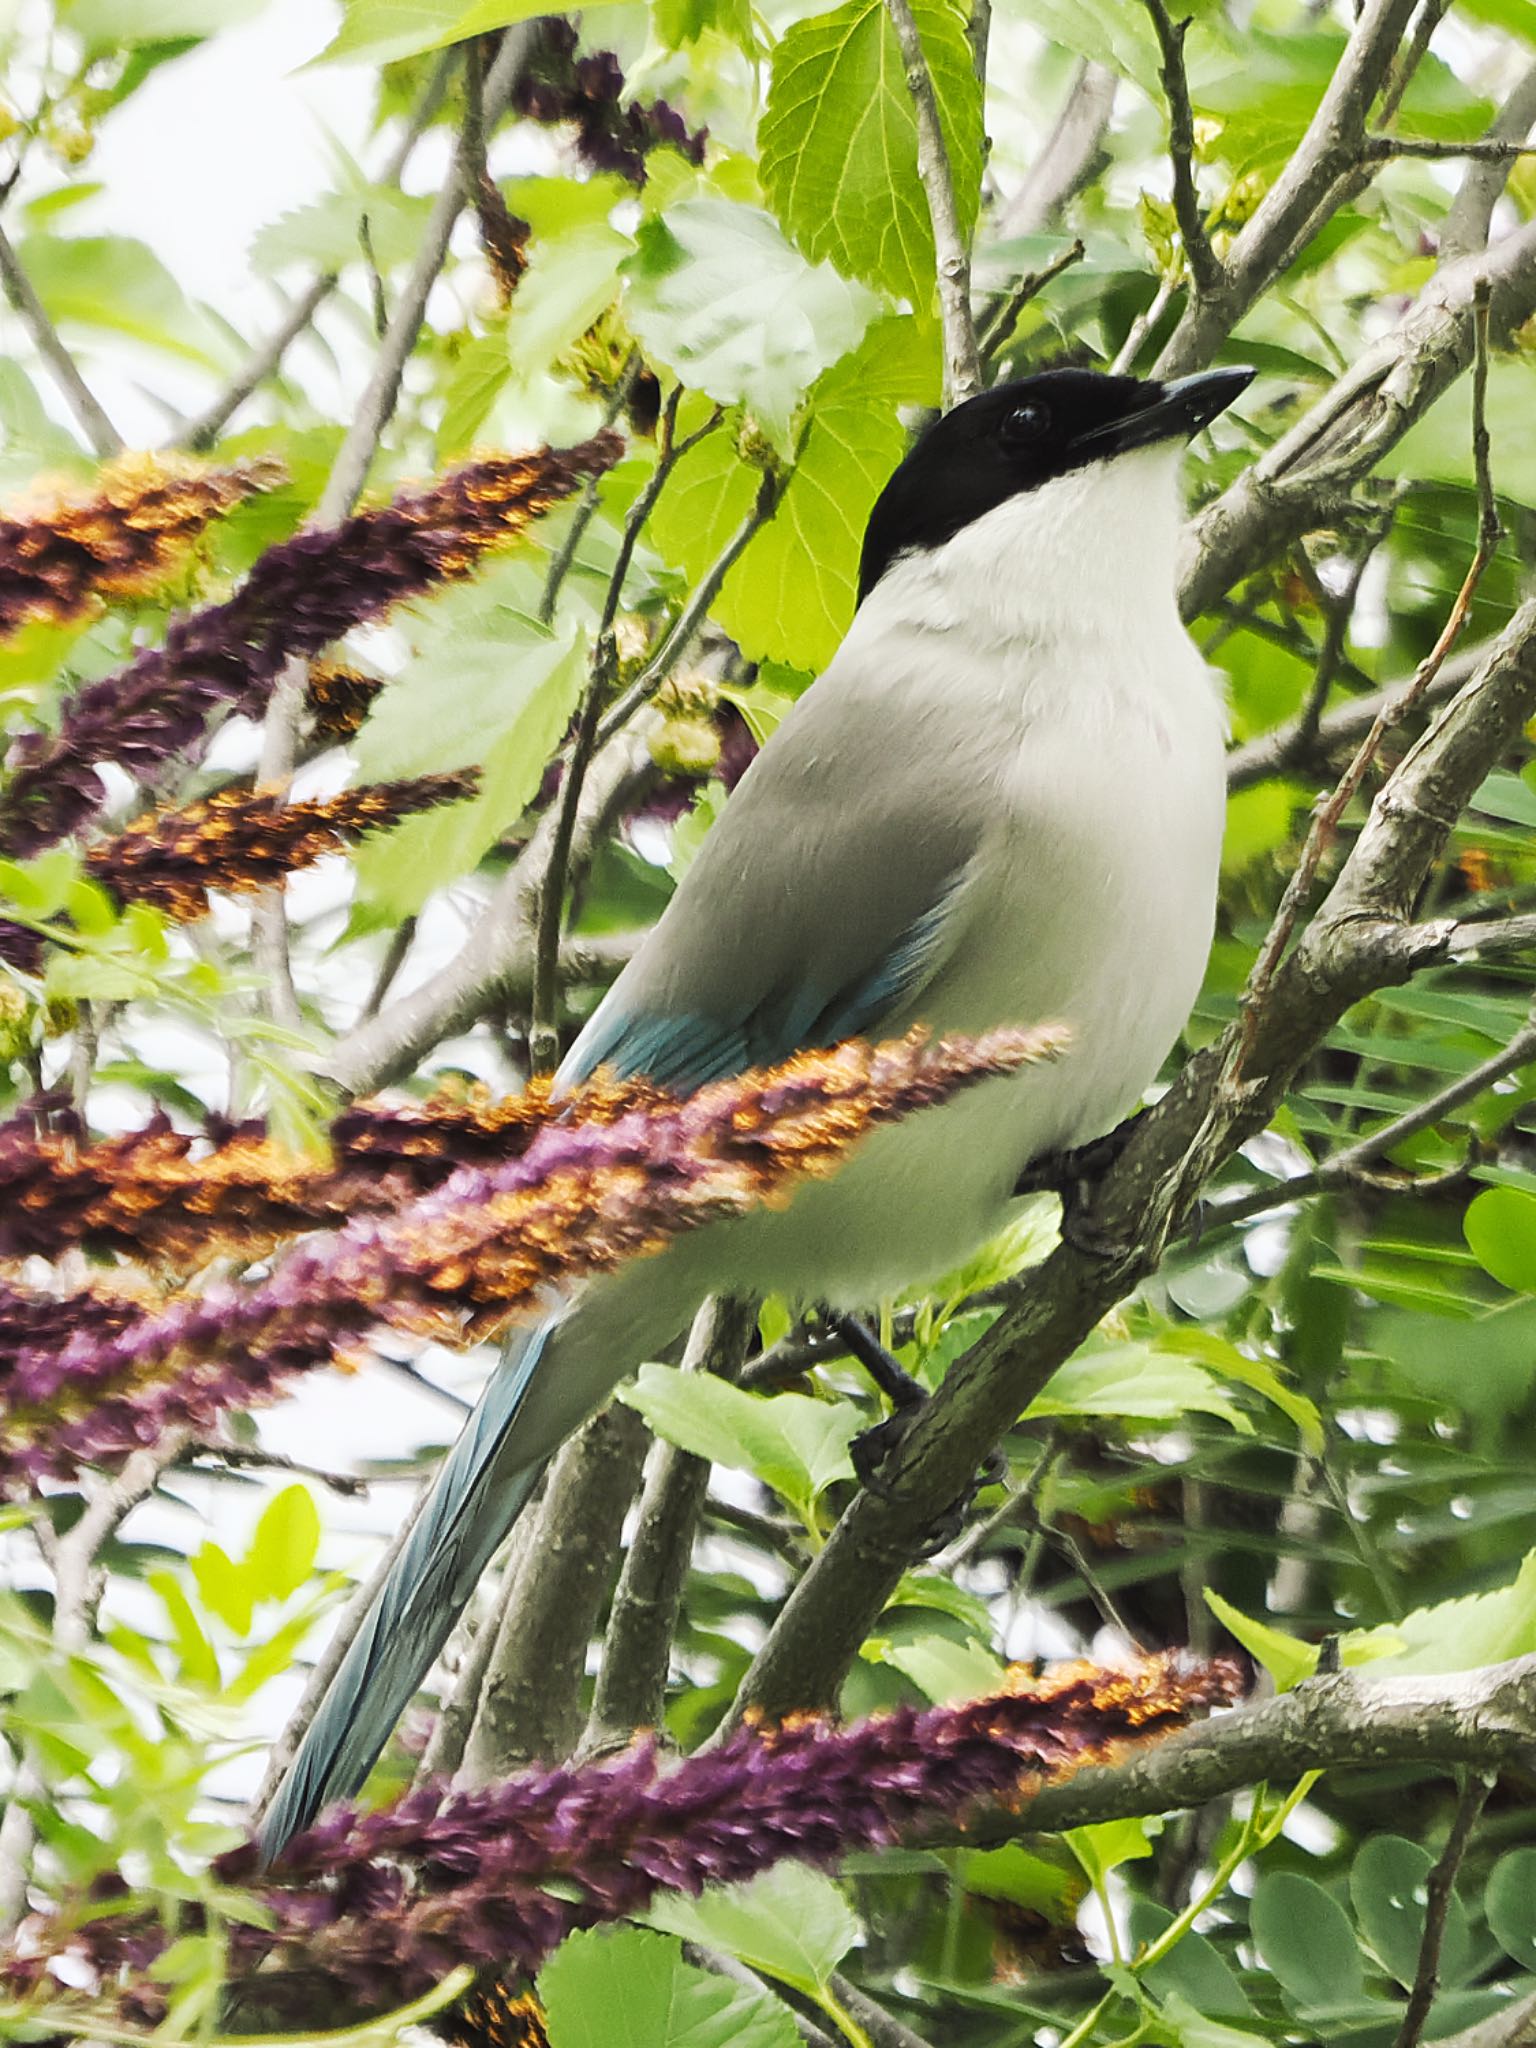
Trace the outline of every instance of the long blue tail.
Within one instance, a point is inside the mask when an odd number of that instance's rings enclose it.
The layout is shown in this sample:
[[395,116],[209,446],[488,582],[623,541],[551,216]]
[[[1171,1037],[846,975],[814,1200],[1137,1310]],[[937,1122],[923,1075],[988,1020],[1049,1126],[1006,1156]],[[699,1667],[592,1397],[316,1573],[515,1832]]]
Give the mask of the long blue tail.
[[540,1479],[544,1457],[508,1473],[498,1469],[551,1335],[563,1318],[555,1317],[511,1339],[464,1430],[440,1468],[424,1507],[335,1676],[262,1822],[259,1843],[268,1862],[331,1801],[359,1790],[398,1719],[435,1660],[486,1567]]

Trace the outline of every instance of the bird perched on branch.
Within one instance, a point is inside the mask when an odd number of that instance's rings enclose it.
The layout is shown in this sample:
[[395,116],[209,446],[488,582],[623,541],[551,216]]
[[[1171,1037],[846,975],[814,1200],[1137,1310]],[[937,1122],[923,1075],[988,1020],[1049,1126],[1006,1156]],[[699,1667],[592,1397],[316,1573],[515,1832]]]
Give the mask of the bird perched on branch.
[[565,1311],[512,1338],[312,1721],[263,1824],[270,1857],[329,1800],[357,1790],[560,1441],[640,1362],[674,1341],[708,1293],[764,1293],[855,1307],[951,1269],[1006,1222],[1010,1198],[1029,1169],[1110,1132],[1158,1071],[1199,991],[1212,931],[1224,802],[1224,712],[1212,677],[1182,626],[1174,600],[1181,447],[1241,394],[1253,372],[1223,368],[1165,384],[1067,369],[994,387],[938,420],[895,472],[874,507],[862,547],[857,614],[834,660],[753,762],[655,928],[587,1023],[560,1072],[573,1085],[603,1065],[685,1094],[717,1078],[855,1035],[893,1035],[917,1020],[948,1034],[1053,1021],[1072,1033],[1065,1057],[986,1084],[870,1137],[831,1179],[805,1184],[788,1206],[711,1225],[584,1287]]

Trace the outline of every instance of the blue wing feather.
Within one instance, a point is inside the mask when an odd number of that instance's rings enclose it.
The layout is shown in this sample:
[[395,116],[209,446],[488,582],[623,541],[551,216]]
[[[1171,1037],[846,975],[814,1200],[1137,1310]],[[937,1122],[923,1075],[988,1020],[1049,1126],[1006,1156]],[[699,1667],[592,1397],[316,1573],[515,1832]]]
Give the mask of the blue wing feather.
[[622,981],[594,1015],[562,1065],[560,1081],[575,1086],[605,1064],[625,1078],[641,1076],[683,1095],[754,1065],[778,1062],[801,1050],[823,1047],[864,1034],[917,998],[951,951],[955,935],[954,904],[969,871],[968,866],[953,878],[935,903],[905,928],[890,947],[865,971],[833,988],[813,981],[771,993],[742,1015],[730,1017],[631,1011],[624,1006]]

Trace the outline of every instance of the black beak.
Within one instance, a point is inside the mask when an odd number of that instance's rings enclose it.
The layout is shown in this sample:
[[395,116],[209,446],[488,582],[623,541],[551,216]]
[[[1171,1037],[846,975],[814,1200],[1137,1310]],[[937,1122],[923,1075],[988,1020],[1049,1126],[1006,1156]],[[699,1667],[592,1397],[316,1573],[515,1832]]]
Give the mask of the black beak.
[[1147,390],[1158,394],[1148,405],[1118,421],[1099,426],[1076,438],[1072,446],[1089,454],[1109,456],[1177,437],[1188,439],[1206,427],[1246,389],[1257,373],[1247,366],[1217,369],[1191,375],[1164,385],[1148,384]]

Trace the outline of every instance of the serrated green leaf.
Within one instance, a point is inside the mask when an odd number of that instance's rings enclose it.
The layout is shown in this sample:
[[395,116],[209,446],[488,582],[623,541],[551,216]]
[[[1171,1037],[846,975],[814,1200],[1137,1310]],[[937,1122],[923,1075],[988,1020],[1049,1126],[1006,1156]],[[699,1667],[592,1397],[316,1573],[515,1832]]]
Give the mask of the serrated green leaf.
[[270,1500],[260,1516],[245,1562],[258,1599],[286,1600],[308,1579],[316,1560],[320,1537],[320,1519],[313,1499],[306,1486],[296,1483],[280,1491]]
[[506,321],[503,344],[515,378],[524,385],[543,372],[588,329],[618,293],[621,266],[635,248],[631,239],[600,221],[572,227],[555,239],[536,239]]
[[739,2048],[795,2048],[799,2035],[789,2011],[765,1989],[734,1983],[685,1961],[676,1938],[637,1927],[610,1927],[578,1932],[568,1937],[539,1973],[538,1992],[545,2009],[550,2048]]
[[1059,1368],[1025,1412],[1027,1417],[1059,1416],[1064,1417],[1117,1416],[1132,1420],[1174,1420],[1192,1410],[1220,1416],[1241,1434],[1253,1434],[1252,1422],[1230,1402],[1213,1375],[1189,1361],[1171,1358],[1141,1343],[1124,1343],[1105,1351],[1078,1355]]
[[644,222],[635,255],[628,259],[630,323],[648,355],[721,404],[746,403],[781,454],[790,452],[792,418],[818,375],[857,345],[878,307],[873,293],[824,264],[810,265],[783,237],[771,216],[754,207],[712,198],[694,198],[670,208],[665,219]]
[[752,1471],[808,1520],[818,1496],[834,1481],[854,1477],[847,1447],[864,1419],[852,1402],[823,1402],[793,1392],[764,1397],[717,1380],[649,1362],[618,1396],[643,1415],[654,1431],[688,1451],[728,1467]]
[[[918,173],[916,120],[896,34],[882,0],[846,0],[846,5],[790,26],[775,50],[772,80],[759,135],[762,187],[783,228],[804,253],[927,308],[935,290],[935,256],[930,214]],[[980,90],[962,16],[946,0],[917,0],[912,10],[928,62],[948,150],[962,237],[968,240],[976,218],[983,158]]]
[[1392,1674],[1443,1674],[1498,1663],[1536,1652],[1536,1550],[1526,1556],[1513,1583],[1499,1590],[1426,1606],[1383,1628],[1351,1633],[1342,1644],[1347,1664],[1374,1654],[1390,1659]]
[[337,272],[364,260],[363,229],[376,264],[385,272],[412,259],[419,247],[432,199],[402,192],[397,186],[362,186],[329,195],[288,212],[258,231],[251,244],[252,267],[267,274],[296,266]]
[[747,1884],[708,1889],[696,1900],[665,1894],[654,1901],[646,1917],[652,1924],[702,1946],[717,1949],[810,1995],[824,1988],[833,1971],[860,1934],[859,1923],[834,1880],[802,1865],[784,1861]]
[[314,61],[385,64],[538,17],[546,9],[538,0],[417,0],[344,0],[345,14],[341,30]]
[[1300,1642],[1268,1624],[1246,1615],[1212,1589],[1207,1587],[1202,1589],[1207,1605],[1226,1629],[1272,1677],[1280,1691],[1288,1690],[1313,1675],[1318,1661],[1317,1647]]
[[1161,1822],[1150,1822],[1138,1816],[1083,1826],[1065,1831],[1063,1837],[1082,1867],[1091,1884],[1100,1888],[1109,1873],[1129,1861],[1142,1860],[1152,1855],[1152,1834],[1160,1829]]
[[[748,656],[815,673],[831,659],[853,615],[861,541],[870,510],[908,443],[898,407],[937,399],[939,364],[936,332],[925,323],[903,315],[873,325],[854,353],[825,372],[811,391],[801,452],[776,516],[758,535],[727,578],[714,611]],[[651,538],[662,553],[695,577],[701,576],[749,509],[757,486],[757,474],[737,457],[724,433],[713,436],[681,462],[651,521]]]
[[892,1643],[876,1639],[865,1645],[862,1654],[871,1661],[883,1663],[901,1672],[935,1705],[986,1697],[998,1690],[1006,1670],[1003,1660],[979,1641],[957,1642],[952,1638],[934,1634],[914,1642]]
[[118,332],[200,365],[218,368],[210,333],[198,339],[203,323],[166,266],[146,243],[126,236],[63,237],[45,234],[27,237],[18,251],[32,284],[54,323]]
[[434,889],[473,869],[484,852],[517,820],[538,789],[547,760],[569,721],[587,675],[586,640],[571,624],[554,633],[533,617],[543,566],[525,559],[501,562],[470,587],[448,592],[416,617],[414,654],[380,699],[352,745],[362,779],[372,782],[477,764],[482,770],[478,796],[407,820],[391,832],[371,835],[354,856],[360,900],[394,919],[415,912]]
[[1158,1340],[1157,1348],[1188,1357],[1219,1376],[1245,1385],[1276,1406],[1295,1424],[1304,1448],[1310,1451],[1320,1450],[1323,1442],[1321,1415],[1315,1403],[1288,1385],[1278,1372],[1262,1360],[1251,1358],[1226,1339],[1212,1331],[1190,1328],[1172,1332]]

